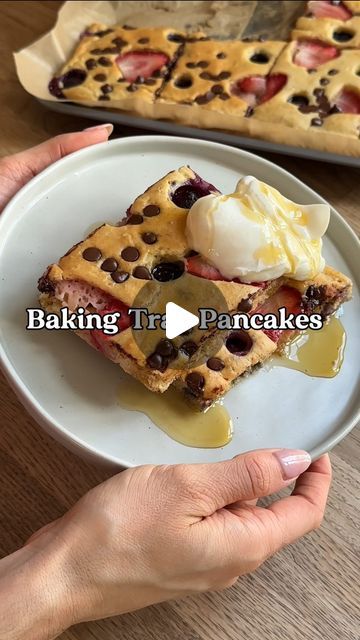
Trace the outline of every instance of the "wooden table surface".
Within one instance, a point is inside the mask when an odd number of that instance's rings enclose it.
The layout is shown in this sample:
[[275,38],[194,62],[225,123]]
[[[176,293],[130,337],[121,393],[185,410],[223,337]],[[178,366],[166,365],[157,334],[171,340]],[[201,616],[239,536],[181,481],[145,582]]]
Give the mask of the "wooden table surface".
[[[360,598],[359,578],[360,445],[359,431],[353,431],[331,454],[334,472],[334,479],[325,519],[321,529],[283,551],[254,574],[238,581],[235,587],[219,594],[208,594],[152,607],[133,614],[74,627],[61,636],[62,640],[142,640],[146,639],[167,640],[287,640],[359,640]],[[85,491],[110,476],[109,470],[87,464],[55,442],[29,417],[2,376],[0,382],[0,554],[5,555],[17,549],[33,531],[65,512]],[[0,2],[0,115],[1,127],[0,156],[26,148],[60,132],[77,130],[92,125],[91,121],[53,113],[41,106],[20,87],[15,74],[11,51],[25,46],[53,26],[60,2]],[[296,175],[328,199],[359,232],[360,170],[274,155],[270,158]],[[128,135],[129,131],[117,129],[114,135]]]

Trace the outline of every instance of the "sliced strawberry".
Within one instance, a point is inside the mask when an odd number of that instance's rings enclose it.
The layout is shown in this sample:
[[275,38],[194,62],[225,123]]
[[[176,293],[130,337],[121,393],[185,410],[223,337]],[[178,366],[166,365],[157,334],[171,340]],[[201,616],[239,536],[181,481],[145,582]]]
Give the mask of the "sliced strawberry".
[[169,58],[164,53],[153,51],[144,51],[137,51],[129,52],[116,58],[116,62],[120,69],[125,80],[129,82],[134,82],[139,77],[147,78],[153,75],[154,72],[160,69],[169,62]]
[[248,93],[252,93],[256,95],[256,96],[263,95],[266,89],[266,76],[258,76],[249,76],[244,78],[238,82],[238,87],[241,92]]
[[[122,331],[130,326],[132,322],[131,319],[131,315],[128,314],[129,307],[120,301],[115,300],[99,313],[102,317],[103,316],[110,313],[119,312],[122,314],[118,320],[117,324],[121,332]],[[108,336],[105,334],[106,338]]]
[[315,69],[321,65],[335,58],[340,54],[336,47],[328,45],[316,40],[312,41],[311,40],[307,41],[298,41],[293,58],[294,63],[307,69]]
[[[129,307],[123,303],[112,298],[111,300],[104,309],[98,311],[97,313],[102,316],[109,313],[120,312],[120,317],[116,323],[118,327],[120,332],[128,328],[132,323],[132,319],[131,315],[128,315],[128,311]],[[90,332],[94,345],[98,350],[103,351],[103,346],[105,341],[114,336],[105,333],[99,329],[94,329],[90,331]]]
[[308,7],[310,14],[316,18],[331,18],[340,20],[345,21],[351,18],[352,14],[350,10],[341,2],[335,4],[329,0],[311,0],[308,3]]
[[250,106],[255,106],[264,103],[280,91],[287,81],[287,76],[283,74],[275,74],[268,76],[249,76],[238,81],[232,88],[232,93],[245,101]]
[[336,97],[333,103],[342,113],[353,114],[360,114],[360,93],[357,92],[350,89],[343,89]]
[[[280,308],[285,307],[288,314],[292,313],[296,315],[302,311],[302,301],[300,292],[296,289],[287,286],[283,286],[272,296],[267,300],[258,308],[254,310],[254,313],[260,313],[264,315],[271,313],[276,314]],[[269,338],[275,342],[278,342],[279,338],[284,332],[284,330],[276,329],[269,330],[264,330],[264,332]]]
[[301,294],[297,289],[287,286],[282,286],[255,311],[263,314],[268,313],[276,313],[280,308],[285,307],[288,313],[299,313],[301,310]]
[[215,267],[206,262],[201,256],[194,256],[186,259],[186,271],[191,274],[196,276],[210,280],[220,280],[224,281],[227,279],[222,276],[219,270]]
[[266,89],[264,94],[260,100],[260,104],[264,103],[270,99],[274,96],[283,88],[287,81],[287,76],[284,74],[276,74],[268,76],[266,84]]

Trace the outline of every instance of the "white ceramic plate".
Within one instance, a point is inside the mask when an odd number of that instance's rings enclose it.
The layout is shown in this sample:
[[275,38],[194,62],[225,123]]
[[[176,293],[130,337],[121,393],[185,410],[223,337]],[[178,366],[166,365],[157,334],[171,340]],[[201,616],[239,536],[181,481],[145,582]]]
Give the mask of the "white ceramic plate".
[[148,186],[171,170],[186,164],[224,192],[230,192],[241,174],[252,174],[276,187],[294,201],[305,203],[323,202],[320,196],[281,168],[252,154],[211,142],[170,137],[144,136],[116,140],[83,150],[55,164],[33,180],[14,198],[0,218],[0,356],[5,373],[24,405],[37,421],[55,437],[79,452],[127,466],[149,463],[214,461],[230,457],[242,451],[262,447],[298,447],[306,449],[315,457],[334,446],[356,424],[359,408],[359,383],[360,337],[358,327],[360,308],[357,287],[360,250],[357,238],[338,213],[333,210],[324,250],[326,260],[352,278],[355,284],[354,300],[346,305],[342,321],[348,334],[344,363],[339,375],[331,379],[311,378],[292,370],[277,367],[270,371],[261,370],[236,386],[226,397],[225,404],[234,419],[234,436],[232,442],[222,449],[199,449],[186,447],[170,439],[142,413],[122,410],[117,403],[121,374],[117,368],[69,332],[25,331],[26,307],[36,305],[36,284],[45,267],[85,235],[93,223],[115,222],[122,218],[130,202]]

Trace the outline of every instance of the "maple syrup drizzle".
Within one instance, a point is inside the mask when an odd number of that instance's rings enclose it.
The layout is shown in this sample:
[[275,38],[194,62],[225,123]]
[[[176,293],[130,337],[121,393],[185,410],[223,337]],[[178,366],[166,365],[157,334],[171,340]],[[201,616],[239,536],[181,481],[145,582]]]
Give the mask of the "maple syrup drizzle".
[[215,448],[222,447],[229,443],[232,438],[232,423],[230,415],[224,406],[220,403],[215,404],[203,413],[196,410],[187,404],[181,394],[172,389],[160,394],[152,392],[133,379],[127,378],[122,381],[119,391],[118,402],[122,408],[132,411],[139,411],[144,413],[171,438],[187,446],[205,448]]
[[319,330],[313,330],[309,329],[298,335],[285,346],[281,356],[275,356],[273,360],[273,366],[281,366],[297,370],[312,377],[316,377],[331,378],[336,376],[341,369],[346,341],[346,333],[342,324],[338,318],[334,316]]

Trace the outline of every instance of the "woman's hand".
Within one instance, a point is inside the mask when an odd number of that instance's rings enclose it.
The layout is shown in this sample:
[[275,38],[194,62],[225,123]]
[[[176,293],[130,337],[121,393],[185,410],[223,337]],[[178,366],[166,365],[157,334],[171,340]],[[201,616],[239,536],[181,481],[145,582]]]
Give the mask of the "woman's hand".
[[32,178],[57,160],[80,149],[97,143],[106,141],[113,131],[113,125],[109,124],[103,124],[83,130],[85,131],[60,135],[32,148],[7,157],[0,158],[0,213],[9,201],[17,192],[22,187]]
[[[320,525],[324,513],[331,477],[331,470],[328,456],[324,456],[309,467],[310,457],[305,452],[282,450],[263,450],[248,453],[221,463],[166,466],[144,466],[122,472],[89,492],[64,516],[35,534],[24,549],[31,555],[33,565],[42,576],[42,593],[57,603],[57,613],[47,604],[57,622],[57,631],[80,621],[101,618],[133,610],[161,601],[201,591],[222,589],[232,585],[240,575],[253,571],[278,550]],[[276,501],[266,508],[256,506],[257,499],[281,490],[301,474],[291,495]],[[28,633],[26,639],[34,637]]]

